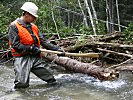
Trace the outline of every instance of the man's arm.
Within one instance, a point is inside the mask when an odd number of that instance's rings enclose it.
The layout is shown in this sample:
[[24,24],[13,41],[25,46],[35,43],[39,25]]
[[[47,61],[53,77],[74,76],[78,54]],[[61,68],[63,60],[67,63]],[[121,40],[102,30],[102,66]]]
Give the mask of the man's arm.
[[60,48],[58,46],[54,45],[51,43],[50,43],[44,39],[41,33],[39,31],[38,36],[39,34],[40,44],[46,49],[58,51]]
[[18,35],[18,31],[14,23],[12,23],[9,27],[8,35],[10,43],[11,43],[12,48],[13,48],[17,51],[22,53],[27,52],[30,48],[30,46],[26,46],[20,43],[19,36]]

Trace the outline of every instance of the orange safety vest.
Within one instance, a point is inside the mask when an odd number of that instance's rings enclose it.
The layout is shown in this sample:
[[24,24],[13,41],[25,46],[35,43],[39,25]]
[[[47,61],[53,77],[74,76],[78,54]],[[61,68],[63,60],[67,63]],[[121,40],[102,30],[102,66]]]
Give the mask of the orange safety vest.
[[[15,22],[15,24],[18,30],[18,34],[20,41],[21,44],[26,45],[30,45],[34,44],[34,41],[31,35],[28,31],[27,29],[17,22]],[[38,41],[37,47],[38,46],[39,48],[40,44],[40,40],[38,36],[38,29],[36,25],[32,24],[31,27],[32,30]],[[12,55],[15,56],[21,56],[27,54],[28,54],[28,52],[21,54],[23,53],[17,52],[13,47],[11,50]]]

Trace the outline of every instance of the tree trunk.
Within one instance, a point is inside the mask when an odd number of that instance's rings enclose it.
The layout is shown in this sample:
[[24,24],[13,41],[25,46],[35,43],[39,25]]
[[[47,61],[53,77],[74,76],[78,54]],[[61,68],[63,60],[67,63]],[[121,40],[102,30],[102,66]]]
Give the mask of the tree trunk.
[[113,0],[106,0],[106,9],[107,21],[106,26],[107,24],[107,32],[112,33],[114,31],[113,18]]
[[118,23],[119,27],[118,25],[119,29],[119,32],[121,32],[120,22],[119,11],[118,4],[118,0],[116,0],[116,5],[117,15]]
[[106,0],[106,17],[107,15],[106,19],[106,23],[107,33],[110,33],[109,22],[109,8],[108,1]]
[[89,1],[85,0],[84,1],[86,5],[87,10],[88,8],[88,12],[90,19],[93,30],[95,36],[96,34],[96,30],[93,19],[90,8],[88,4],[88,2]]
[[82,63],[76,60],[71,59],[67,57],[59,57],[55,55],[53,55],[46,53],[42,53],[42,56],[46,58],[51,61],[53,61],[57,64],[62,66],[67,69],[74,72],[79,73],[87,74],[94,77],[99,79],[102,80],[110,80],[118,78],[119,74],[119,72],[118,74],[115,70],[111,70],[110,68],[110,70],[102,68],[102,67],[87,63]]
[[68,26],[70,29],[70,12],[67,12],[68,16]]
[[[114,0],[109,0],[109,4],[110,12],[110,22],[113,23],[114,23],[114,17],[113,19],[114,15],[114,9],[113,11],[114,7]],[[114,32],[114,24],[110,24],[111,33]]]
[[91,6],[93,11],[93,15],[96,20],[96,24],[98,25],[97,16],[93,3],[93,2],[94,1],[90,0]]
[[86,16],[81,5],[80,0],[78,0],[79,6],[82,12],[83,18],[83,22],[86,27],[89,28],[88,25]]
[[54,14],[53,10],[54,12],[54,8],[51,3],[51,12],[53,21],[55,25],[56,31],[58,35],[58,36],[60,40],[60,37],[57,25],[55,19]]

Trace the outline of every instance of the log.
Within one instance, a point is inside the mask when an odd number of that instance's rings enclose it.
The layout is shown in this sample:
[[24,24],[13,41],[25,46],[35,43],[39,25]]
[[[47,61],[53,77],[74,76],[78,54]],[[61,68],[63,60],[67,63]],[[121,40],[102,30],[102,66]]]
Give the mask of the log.
[[89,75],[99,79],[100,80],[112,80],[118,78],[119,74],[119,73],[114,70],[110,69],[108,71],[107,67],[106,69],[102,67],[98,66],[88,63],[82,63],[76,60],[71,59],[67,57],[59,57],[55,55],[47,53],[42,52],[42,56],[46,58],[50,61],[52,61],[56,63],[57,64],[62,66],[68,70],[78,73],[88,74]]
[[109,50],[98,48],[97,49],[101,51],[105,51],[105,52],[117,55],[120,55],[126,57],[133,58],[133,55],[122,53],[117,52]]
[[83,47],[88,47],[94,49],[99,48],[97,47],[106,48],[111,48],[115,49],[113,48],[117,49],[125,51],[125,50],[132,51],[133,51],[133,45],[126,45],[115,43],[109,43],[105,42],[107,43],[103,42],[88,42],[86,41],[82,43],[78,43],[77,45],[75,44],[74,46],[70,46],[66,48],[68,52],[69,50],[69,52],[72,51],[78,51]]
[[107,34],[100,38],[99,41],[110,42],[112,40],[120,38],[122,33],[120,32],[114,32],[116,33]]
[[[99,53],[71,53],[65,52],[65,56],[69,56],[82,57],[86,57],[95,58],[99,58],[101,54]],[[57,54],[61,54],[63,52],[49,50],[43,49],[39,49],[42,51],[40,52],[50,53]]]

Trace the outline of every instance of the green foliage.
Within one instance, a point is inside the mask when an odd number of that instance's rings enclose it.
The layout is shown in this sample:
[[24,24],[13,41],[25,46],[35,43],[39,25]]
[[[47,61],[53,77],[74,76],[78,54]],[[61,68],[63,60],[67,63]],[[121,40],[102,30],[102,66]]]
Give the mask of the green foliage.
[[[93,35],[94,33],[92,27],[90,25],[88,28],[82,25],[82,26],[79,27],[79,29],[78,31],[77,29],[78,33],[89,35]],[[105,24],[101,22],[99,22],[97,26],[96,24],[96,29],[97,35],[101,35],[106,34],[105,31],[105,25],[104,27]]]
[[84,35],[79,36],[77,41],[82,42],[84,42],[86,35],[87,34],[82,34]]
[[[79,8],[77,1],[73,0],[62,1],[62,0],[53,1],[49,0],[45,1],[46,0],[39,1],[41,0],[27,0],[33,2],[37,5],[38,5],[39,9],[38,13],[39,17],[37,19],[35,23],[38,27],[41,33],[58,33],[56,32],[58,31],[61,37],[63,38],[68,36],[72,36],[72,33],[77,33],[84,34],[88,35],[93,34],[93,30],[92,30],[91,26],[89,26],[89,30],[87,27],[83,26],[82,21],[82,16],[76,16],[71,13],[70,14],[70,22],[68,25],[68,12],[65,12],[64,9],[62,13],[62,10],[55,7],[57,5],[59,5],[65,7],[69,9],[75,10],[75,11],[80,13],[82,11]],[[1,29],[0,32],[7,32],[8,26],[10,23],[18,17],[20,17],[22,12],[19,11],[21,10],[17,8],[20,8],[24,2],[24,1],[19,0],[21,1],[17,1],[15,5],[13,0],[10,4],[11,5],[9,8],[4,5],[4,7],[2,3],[0,5],[0,9],[2,9],[1,13],[0,11],[0,16],[1,20],[0,21],[0,25]],[[53,10],[55,21],[57,25],[58,30],[57,31],[56,29],[55,24],[52,17],[52,10]],[[100,33],[104,33],[102,31],[104,31],[103,28],[105,26],[99,25]],[[10,5],[8,4],[7,4],[8,6]],[[49,34],[48,38],[50,36]],[[15,9],[16,7],[17,9]],[[98,31],[99,33],[99,30]]]
[[8,24],[7,24],[9,21],[9,17],[8,17],[10,12],[9,9],[5,9],[5,8],[1,3],[0,5],[0,9],[2,9],[2,11],[0,13],[0,20],[1,18],[0,22],[0,26],[1,30],[0,28],[0,33],[4,33],[7,32],[7,28]]
[[101,22],[98,22],[98,25],[96,26],[97,32],[98,35],[102,35],[106,34],[105,27],[105,23]]
[[52,30],[54,30],[52,26],[53,26],[53,23],[51,18],[51,14],[50,10],[51,12],[50,7],[49,8],[47,3],[47,5],[45,4],[43,5],[42,3],[41,6],[39,8],[39,13],[38,11],[39,18],[37,18],[36,24],[37,24],[39,29],[40,29],[41,32],[46,33],[52,32]]
[[78,33],[79,31],[79,33],[88,35],[92,34],[92,28],[88,28],[84,26],[81,26],[79,29]]
[[[83,16],[77,14],[70,11],[73,11],[81,14],[81,10],[78,4],[78,1],[76,0],[7,0],[8,2],[5,1],[1,2],[0,3],[0,33],[9,31],[8,30],[8,26],[10,23],[11,22],[16,19],[16,18],[21,16],[20,8],[25,1],[29,1],[33,2],[39,7],[39,11],[38,13],[39,17],[37,19],[35,23],[38,27],[41,33],[56,33],[58,32],[61,37],[62,38],[66,37],[71,36],[75,33],[82,34],[83,36],[86,35],[93,35],[93,30],[90,23],[89,19],[88,17],[88,22],[89,28],[88,28],[83,25]],[[94,1],[94,4],[97,12],[98,18],[102,18],[102,20],[105,16],[104,15],[105,12],[104,9],[102,5],[102,1],[97,1],[100,2],[96,4]],[[96,31],[98,35],[106,34],[105,23],[99,22],[98,23],[100,24],[96,25],[96,21],[94,20],[96,27]],[[132,24],[124,31],[125,39],[128,40],[132,40],[132,30],[133,25]],[[55,24],[52,17],[52,10],[53,10],[55,21],[57,25],[58,30],[57,31],[55,25]],[[85,6],[83,2],[81,2],[83,8],[86,14],[87,14],[87,11]],[[65,8],[65,9],[62,9],[57,7],[58,6]],[[52,35],[47,35],[47,37],[50,37]],[[67,9],[69,10],[64,10]],[[105,5],[105,2],[104,3]]]
[[133,42],[133,23],[129,24],[127,29],[124,30],[123,34],[125,38],[126,41],[130,41]]
[[72,34],[75,33],[75,29],[68,27],[64,27],[66,26],[62,27],[59,31],[60,32],[60,36],[64,38],[70,36],[74,35]]
[[3,33],[9,32],[8,31],[8,27],[11,22],[17,18],[17,15],[13,14],[15,13],[12,13],[11,9],[6,7],[2,4],[0,2],[0,11],[1,9],[0,14],[0,20],[1,18],[0,23],[0,34]]

